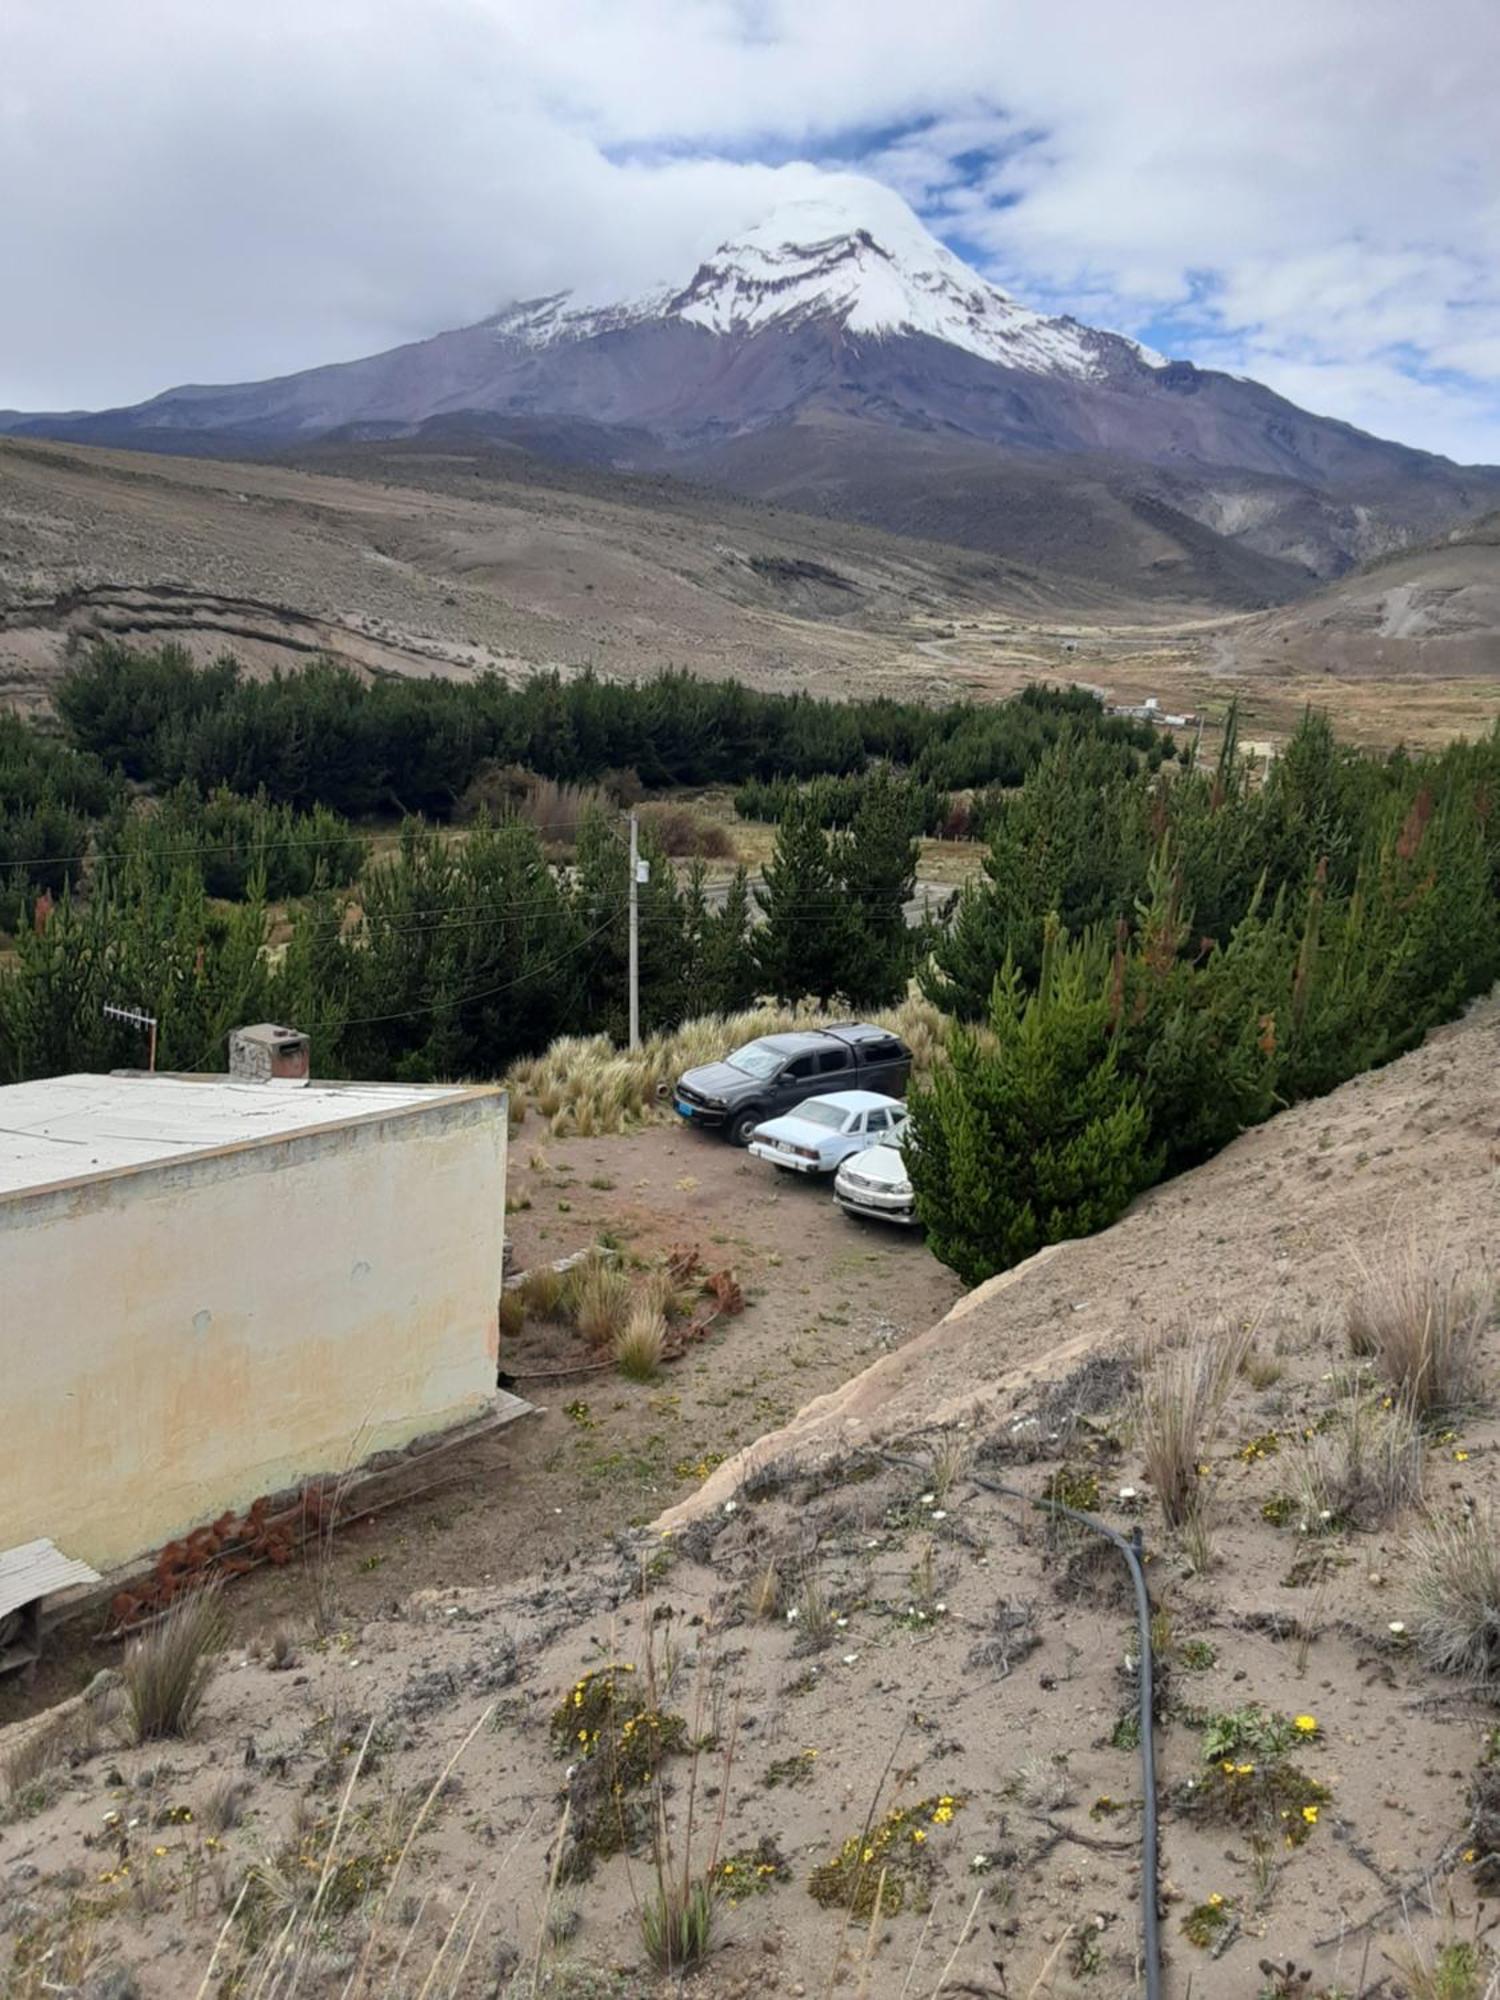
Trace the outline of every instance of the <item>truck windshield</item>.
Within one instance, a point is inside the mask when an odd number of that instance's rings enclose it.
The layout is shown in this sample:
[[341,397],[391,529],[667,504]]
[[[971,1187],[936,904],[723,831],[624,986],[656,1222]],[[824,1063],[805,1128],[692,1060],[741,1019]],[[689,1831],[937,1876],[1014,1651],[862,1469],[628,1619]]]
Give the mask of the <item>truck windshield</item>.
[[774,1075],[780,1067],[782,1059],[779,1054],[762,1043],[753,1042],[730,1054],[725,1060],[731,1066],[758,1080],[765,1080]]

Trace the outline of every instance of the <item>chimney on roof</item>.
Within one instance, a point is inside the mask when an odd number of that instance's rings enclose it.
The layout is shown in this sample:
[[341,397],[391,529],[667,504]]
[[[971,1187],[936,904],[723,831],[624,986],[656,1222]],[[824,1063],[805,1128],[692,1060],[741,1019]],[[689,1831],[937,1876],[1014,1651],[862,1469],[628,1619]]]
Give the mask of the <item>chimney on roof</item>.
[[293,1087],[306,1086],[310,1079],[310,1044],[306,1035],[292,1028],[269,1023],[261,1023],[235,1029],[229,1036],[229,1074],[230,1080]]

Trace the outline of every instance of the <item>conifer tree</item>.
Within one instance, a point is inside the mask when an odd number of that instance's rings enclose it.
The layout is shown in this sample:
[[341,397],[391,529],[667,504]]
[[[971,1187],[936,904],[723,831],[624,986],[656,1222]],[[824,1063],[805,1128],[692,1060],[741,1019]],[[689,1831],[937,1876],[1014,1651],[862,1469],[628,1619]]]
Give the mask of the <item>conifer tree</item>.
[[905,911],[913,893],[919,850],[912,823],[913,802],[883,766],[865,785],[850,829],[836,840],[833,858],[854,918],[847,967],[841,989],[854,1006],[867,1008],[891,1005],[904,997],[912,965],[913,937]]
[[927,1088],[911,1093],[910,1173],[933,1252],[972,1285],[1019,1262],[1048,1243],[1097,1230],[1114,1221],[1134,1195],[1156,1177],[1161,1157],[1150,1147],[1147,1111],[1139,1086],[1121,1071],[1111,1027],[1107,955],[1093,939],[1068,944],[1055,920],[1047,921],[1037,989],[1028,995],[1014,961],[1007,961],[994,985],[987,1038],[964,1026],[953,1030],[948,1057]]
[[760,900],[764,919],[753,940],[759,988],[785,1003],[810,995],[826,1001],[846,991],[851,954],[858,932],[858,917],[850,905],[836,871],[828,837],[810,806],[797,800],[780,822],[774,856],[766,866]]

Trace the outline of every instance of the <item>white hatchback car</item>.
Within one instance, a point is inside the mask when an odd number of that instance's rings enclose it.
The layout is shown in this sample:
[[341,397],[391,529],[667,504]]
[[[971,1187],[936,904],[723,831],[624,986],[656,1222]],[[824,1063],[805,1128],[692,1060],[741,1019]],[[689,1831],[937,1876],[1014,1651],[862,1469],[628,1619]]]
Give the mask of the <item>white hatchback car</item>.
[[757,1126],[749,1147],[750,1154],[785,1170],[811,1174],[831,1174],[850,1156],[889,1141],[904,1128],[907,1115],[904,1103],[872,1091],[853,1090],[807,1099],[791,1112]]

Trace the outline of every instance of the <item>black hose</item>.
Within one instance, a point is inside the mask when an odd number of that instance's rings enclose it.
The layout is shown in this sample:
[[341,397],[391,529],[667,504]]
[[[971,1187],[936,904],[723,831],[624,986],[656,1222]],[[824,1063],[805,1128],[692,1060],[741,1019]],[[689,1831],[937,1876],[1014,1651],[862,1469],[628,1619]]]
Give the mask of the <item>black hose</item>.
[[[1141,1922],[1146,2000],[1160,2000],[1162,1990],[1158,1900],[1159,1841],[1154,1736],[1154,1665],[1151,1634],[1151,1607],[1142,1563],[1143,1543],[1139,1525],[1127,1537],[1088,1514],[1047,1498],[1038,1498],[969,1471],[965,1476],[978,1488],[1071,1519],[1110,1542],[1126,1559],[1134,1588],[1139,1634],[1139,1742],[1143,1788]],[[928,1468],[913,1461],[882,1453],[886,1462],[924,1475]]]

